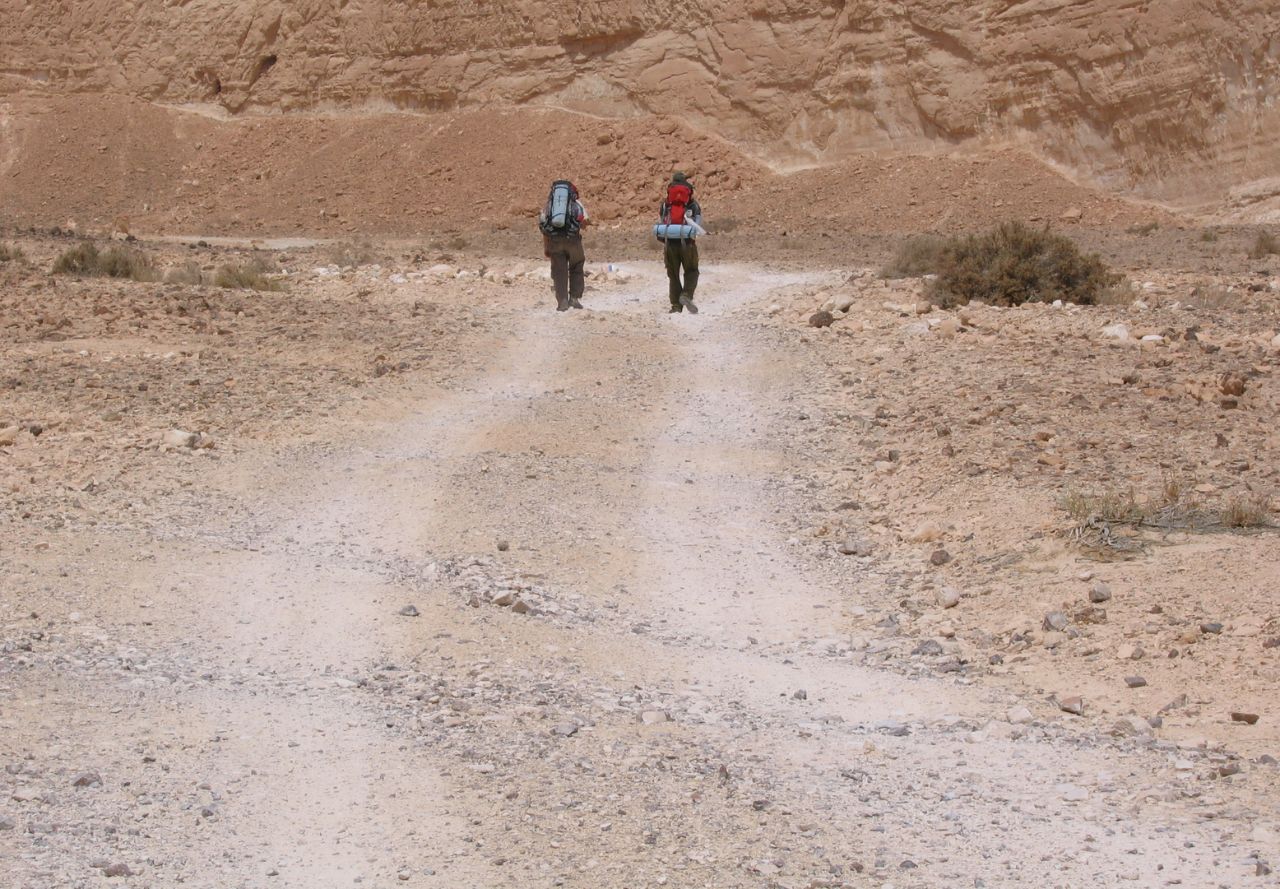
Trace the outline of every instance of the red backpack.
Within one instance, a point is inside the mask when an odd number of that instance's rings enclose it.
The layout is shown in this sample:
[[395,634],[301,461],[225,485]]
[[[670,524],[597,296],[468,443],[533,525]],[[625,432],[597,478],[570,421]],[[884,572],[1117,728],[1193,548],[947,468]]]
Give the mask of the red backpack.
[[673,184],[668,187],[667,200],[667,212],[665,222],[676,225],[684,225],[687,207],[692,198],[693,191],[690,186],[682,184]]

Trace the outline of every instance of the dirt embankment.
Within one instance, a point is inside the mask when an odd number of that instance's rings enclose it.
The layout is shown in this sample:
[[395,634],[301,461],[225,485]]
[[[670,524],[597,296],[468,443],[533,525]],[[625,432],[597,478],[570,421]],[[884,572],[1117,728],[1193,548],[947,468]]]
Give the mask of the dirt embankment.
[[[969,157],[916,156],[848,161],[836,167],[784,175],[772,172],[725,141],[675,120],[607,121],[556,111],[499,111],[436,115],[290,116],[222,122],[133,100],[26,99],[3,106],[7,151],[0,192],[8,225],[71,227],[81,231],[250,236],[306,235],[348,237],[361,233],[446,241],[459,234],[502,238],[505,231],[530,232],[550,181],[567,175],[576,181],[595,218],[606,230],[624,228],[643,241],[672,171],[685,170],[696,180],[712,232],[745,231],[785,249],[783,237],[830,238],[851,234],[960,230],[1015,217],[1059,226],[1116,229],[1172,219],[1169,214],[1075,184],[1026,153],[1010,150]],[[472,243],[478,251],[502,249],[492,243]]]

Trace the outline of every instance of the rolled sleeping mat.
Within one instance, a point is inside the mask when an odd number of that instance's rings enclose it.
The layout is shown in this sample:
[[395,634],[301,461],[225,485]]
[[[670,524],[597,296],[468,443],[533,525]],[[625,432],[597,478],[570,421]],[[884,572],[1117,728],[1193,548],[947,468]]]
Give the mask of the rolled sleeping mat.
[[660,223],[654,226],[654,234],[660,240],[689,240],[694,239],[706,231],[696,224],[664,224]]

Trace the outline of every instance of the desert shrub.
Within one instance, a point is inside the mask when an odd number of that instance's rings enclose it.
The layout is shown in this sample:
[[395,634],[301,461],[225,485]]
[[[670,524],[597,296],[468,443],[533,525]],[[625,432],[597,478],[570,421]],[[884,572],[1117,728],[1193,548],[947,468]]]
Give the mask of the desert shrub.
[[1219,232],[1215,229],[1204,229],[1200,234],[1199,239],[1201,242],[1208,243],[1217,243],[1220,238]]
[[716,234],[727,234],[740,229],[741,223],[739,219],[733,217],[717,218],[711,226]]
[[1130,234],[1148,236],[1159,230],[1161,224],[1157,221],[1151,221],[1144,223],[1131,225],[1125,230]]
[[0,244],[0,263],[17,262],[25,261],[25,255],[20,248],[3,244]]
[[1267,231],[1261,231],[1257,236],[1248,253],[1249,258],[1254,260],[1261,259],[1274,255],[1280,255],[1280,241],[1271,233]]
[[85,276],[101,276],[139,281],[154,281],[158,279],[158,273],[150,258],[136,250],[118,246],[113,246],[102,252],[92,243],[84,242],[63,252],[55,261],[52,273]]
[[169,268],[164,277],[165,283],[198,286],[205,283],[205,277],[199,264],[193,261],[188,261],[182,265]]
[[1096,254],[1083,254],[1074,242],[1063,236],[1031,228],[1019,222],[1003,223],[989,232],[949,239],[942,251],[936,278],[931,286],[930,300],[944,307],[954,307],[977,299],[993,305],[1014,306],[1029,302],[1052,302],[1057,300],[1086,305],[1097,304],[1103,295],[1120,284],[1124,278],[1112,272]]
[[270,276],[271,270],[267,264],[259,260],[242,264],[226,264],[219,267],[214,273],[213,284],[219,288],[230,289],[245,289],[259,291],[280,291],[284,289],[282,282]]
[[941,236],[928,234],[910,236],[900,245],[893,259],[882,268],[881,277],[890,279],[912,278],[937,273],[941,265],[943,254],[950,242]]
[[1227,528],[1242,528],[1261,527],[1269,525],[1268,517],[1271,507],[1270,499],[1259,495],[1237,495],[1229,499],[1222,508],[1221,521]]

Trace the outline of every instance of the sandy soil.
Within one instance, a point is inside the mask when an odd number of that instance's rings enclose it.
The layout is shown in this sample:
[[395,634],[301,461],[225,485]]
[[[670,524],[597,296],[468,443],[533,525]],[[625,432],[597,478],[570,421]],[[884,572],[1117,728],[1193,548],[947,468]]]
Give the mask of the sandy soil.
[[[1280,849],[1276,536],[1269,530],[1107,528],[1105,540],[1079,534],[1063,498],[1122,486],[1153,497],[1167,477],[1188,478],[1206,511],[1238,495],[1276,493],[1276,282],[1238,261],[1230,274],[1153,268],[1138,303],[1083,309],[917,311],[921,282],[883,282],[857,262],[710,263],[696,316],[666,316],[661,270],[650,260],[593,268],[587,311],[555,314],[540,264],[381,247],[382,264],[334,268],[324,248],[283,250],[289,291],[265,293],[47,277],[59,240],[25,239],[29,265],[5,264],[1,428],[19,427],[0,449],[4,545],[0,553],[0,854],[10,886],[572,887],[1266,886]],[[230,249],[146,246],[171,261],[220,262]],[[1224,374],[1240,374],[1246,389],[1229,408],[1215,389]],[[1101,331],[1118,322],[1162,342],[1113,341]],[[840,317],[824,332],[804,322],[823,303]],[[203,434],[196,447],[164,443],[173,428]],[[1101,580],[1113,598],[1093,606],[1088,593]]]

